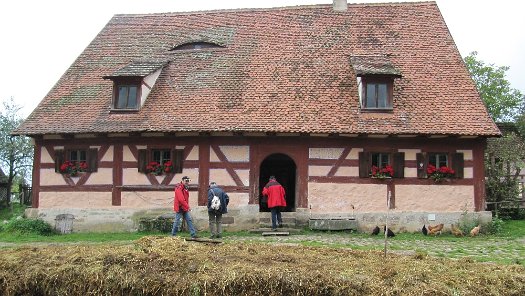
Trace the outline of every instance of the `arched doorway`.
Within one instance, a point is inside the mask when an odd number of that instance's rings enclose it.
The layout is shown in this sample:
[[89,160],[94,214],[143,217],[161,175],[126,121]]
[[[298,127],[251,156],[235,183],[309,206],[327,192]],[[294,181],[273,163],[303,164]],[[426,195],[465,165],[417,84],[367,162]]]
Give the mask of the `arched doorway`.
[[286,199],[287,207],[283,210],[286,212],[291,212],[295,211],[296,203],[295,192],[296,194],[296,165],[292,158],[284,154],[277,153],[279,154],[272,154],[265,158],[260,165],[259,180],[259,193],[260,197],[259,200],[260,212],[269,212],[267,205],[263,200],[261,194],[262,190],[267,183],[271,175],[275,176],[277,180],[284,188],[286,192]]

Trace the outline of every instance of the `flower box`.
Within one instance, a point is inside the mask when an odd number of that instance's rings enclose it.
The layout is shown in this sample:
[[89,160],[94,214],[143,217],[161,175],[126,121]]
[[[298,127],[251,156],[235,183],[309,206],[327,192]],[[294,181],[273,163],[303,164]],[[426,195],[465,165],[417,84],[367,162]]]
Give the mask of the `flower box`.
[[432,164],[428,164],[427,169],[427,174],[428,178],[432,179],[437,183],[444,181],[442,180],[447,180],[447,181],[454,177],[455,171],[449,167],[443,166],[439,168],[437,168],[433,165]]
[[377,166],[372,166],[371,168],[370,177],[376,179],[389,179],[393,177],[394,173],[392,166],[388,165],[386,165],[386,166],[382,168],[378,168]]
[[79,162],[73,161],[64,161],[61,165],[59,169],[60,173],[68,176],[75,177],[79,175],[80,173],[87,172],[88,170],[88,166],[86,162],[84,161]]
[[162,165],[159,163],[155,161],[149,163],[146,167],[146,173],[151,174],[158,176],[164,174],[169,174],[173,173],[174,169],[174,166],[172,161],[167,161],[163,164]]

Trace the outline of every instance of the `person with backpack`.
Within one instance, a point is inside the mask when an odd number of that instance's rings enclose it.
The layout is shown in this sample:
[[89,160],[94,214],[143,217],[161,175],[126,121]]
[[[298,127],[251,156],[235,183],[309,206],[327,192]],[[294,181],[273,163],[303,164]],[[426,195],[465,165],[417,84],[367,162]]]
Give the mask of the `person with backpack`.
[[229,201],[229,197],[224,191],[224,190],[217,185],[216,182],[211,182],[208,192],[208,203],[207,203],[209,219],[210,238],[222,238],[222,215],[227,213],[227,208]]
[[181,223],[183,218],[185,220],[189,229],[191,238],[197,238],[197,232],[193,224],[192,219],[190,214],[189,197],[189,192],[188,190],[191,179],[185,175],[179,184],[175,188],[174,206],[175,218],[173,225],[172,232],[172,236],[176,236],[179,229]]
[[268,207],[271,211],[272,231],[276,231],[278,227],[282,227],[281,209],[286,207],[286,203],[285,196],[286,196],[284,187],[276,180],[275,176],[270,176],[269,181],[263,189],[262,194],[263,196],[267,196]]

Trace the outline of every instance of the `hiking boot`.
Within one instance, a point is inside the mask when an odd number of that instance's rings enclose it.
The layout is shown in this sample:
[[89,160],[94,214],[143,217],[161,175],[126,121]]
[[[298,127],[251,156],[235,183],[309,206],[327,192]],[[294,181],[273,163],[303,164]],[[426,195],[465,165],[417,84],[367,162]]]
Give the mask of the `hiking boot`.
[[283,228],[283,224],[281,223],[279,223],[278,227],[281,228]]
[[208,238],[213,239],[215,238],[215,235],[212,235]]
[[277,228],[272,228],[272,231],[277,231]]
[[218,234],[215,236],[215,238],[220,239],[222,238],[222,235]]

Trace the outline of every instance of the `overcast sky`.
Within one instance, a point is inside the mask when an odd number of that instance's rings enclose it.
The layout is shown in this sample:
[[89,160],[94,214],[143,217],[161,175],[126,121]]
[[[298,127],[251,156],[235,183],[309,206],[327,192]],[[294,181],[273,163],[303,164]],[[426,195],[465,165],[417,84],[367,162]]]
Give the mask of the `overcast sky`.
[[[219,9],[270,7],[315,4],[330,4],[333,0],[191,0],[89,0],[18,0],[3,2],[0,12],[0,36],[2,43],[0,47],[0,102],[13,97],[16,103],[22,107],[24,118],[33,110],[66,70],[101,30],[114,14],[135,13],[172,12]],[[513,87],[525,93],[525,26],[525,2],[516,0],[436,0],[437,3],[460,52],[463,57],[473,51],[477,51],[479,60],[498,66],[510,66],[507,77]],[[388,0],[378,1],[349,1],[349,3],[376,2],[389,2]]]

